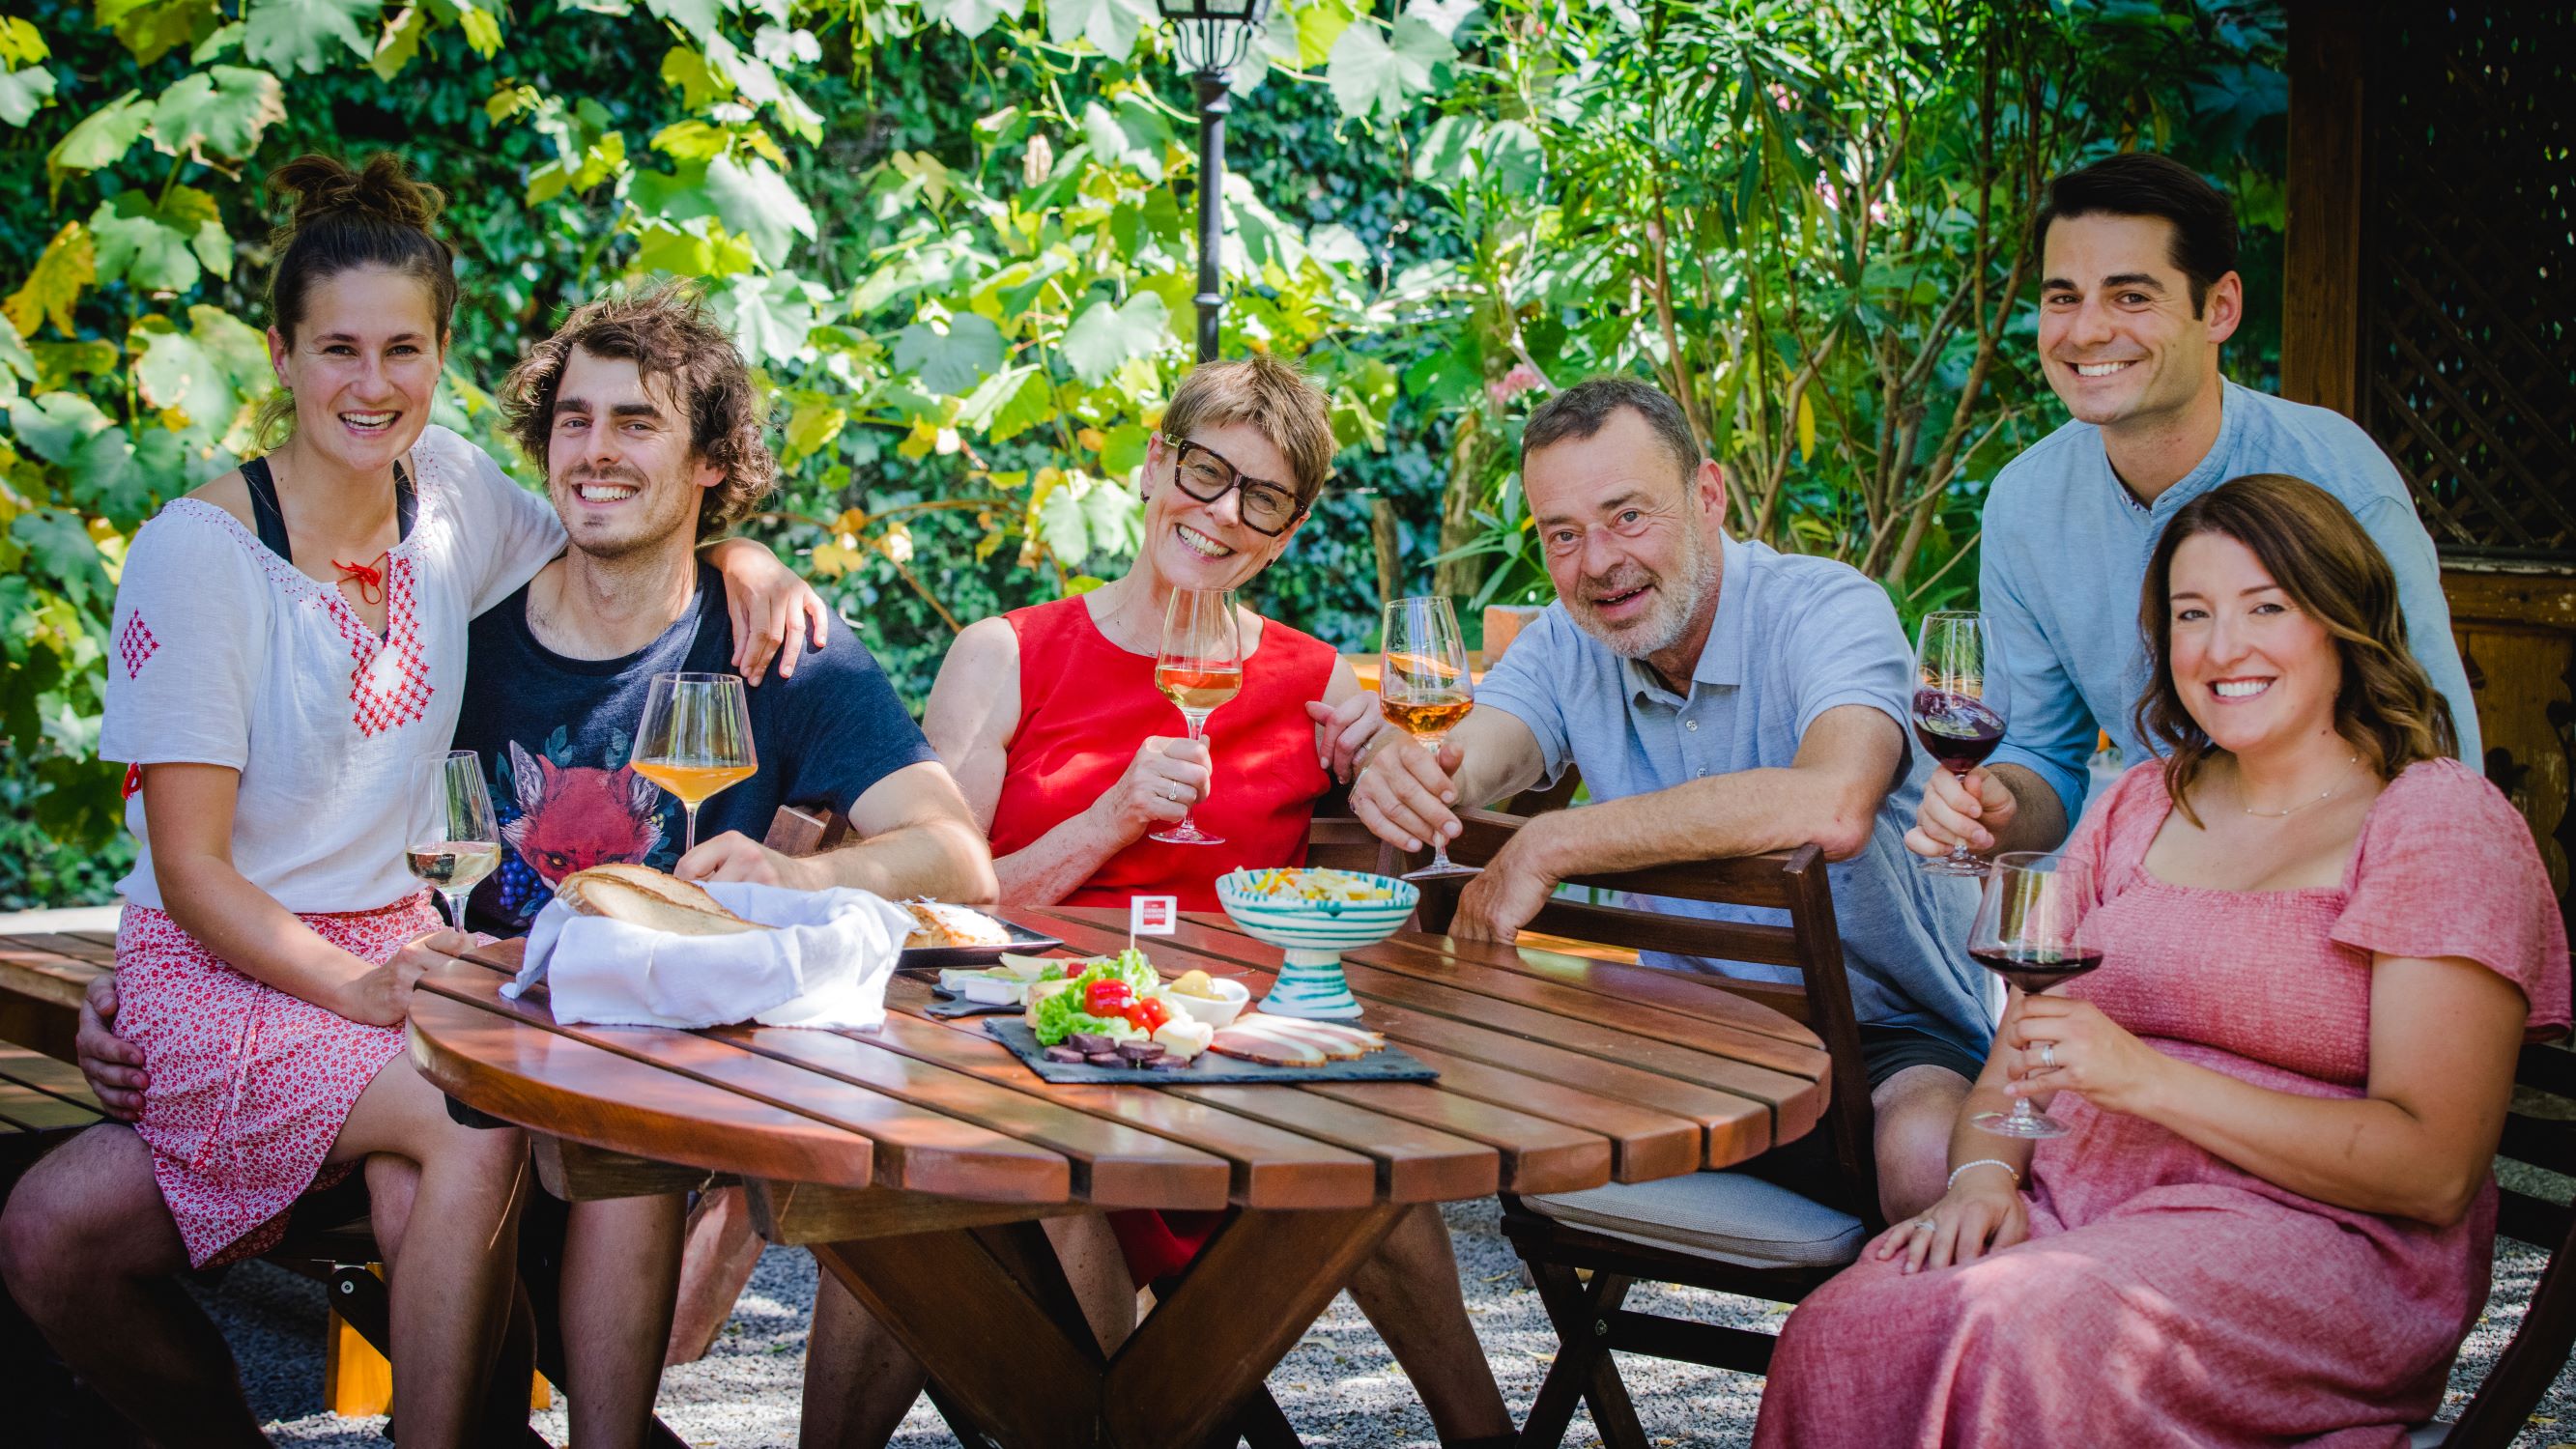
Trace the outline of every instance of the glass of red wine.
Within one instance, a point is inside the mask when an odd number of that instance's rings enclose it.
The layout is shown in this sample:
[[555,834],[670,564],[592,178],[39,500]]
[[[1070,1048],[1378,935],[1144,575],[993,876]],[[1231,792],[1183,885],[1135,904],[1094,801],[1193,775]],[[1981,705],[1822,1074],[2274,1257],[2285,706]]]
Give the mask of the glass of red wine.
[[[1969,941],[1969,956],[2027,994],[2039,994],[2099,967],[2104,953],[2083,928],[2093,892],[2087,869],[2060,852],[2009,852],[1996,857],[1988,871]],[[1974,1126],[2000,1135],[2032,1139],[2061,1136],[2069,1130],[2063,1123],[2037,1112],[2026,1095],[2015,1100],[2010,1113],[1986,1112],[1971,1118]]]
[[[2001,669],[1989,670],[1992,654],[1989,629],[1981,614],[1974,611],[1936,611],[1921,620],[1916,654],[1917,680],[1911,711],[1916,737],[1937,762],[1962,779],[1998,747],[2005,733],[2006,681]],[[1984,863],[1961,843],[1946,856],[1920,861],[1921,868],[1936,874],[1978,876],[1985,873]]]

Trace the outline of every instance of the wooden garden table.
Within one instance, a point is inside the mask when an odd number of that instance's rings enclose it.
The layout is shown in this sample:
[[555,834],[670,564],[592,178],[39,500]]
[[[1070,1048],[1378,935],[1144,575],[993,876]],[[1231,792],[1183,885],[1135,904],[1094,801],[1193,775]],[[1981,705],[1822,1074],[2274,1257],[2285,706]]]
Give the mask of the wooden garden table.
[[[1160,1449],[1225,1442],[1262,1405],[1261,1382],[1411,1205],[1510,1193],[1551,1193],[1732,1165],[1812,1128],[1827,1102],[1827,1054],[1796,1021],[1697,979],[1621,963],[1408,933],[1345,958],[1370,1026],[1442,1073],[1437,1083],[1174,1087],[1045,1085],[973,1018],[929,1019],[927,983],[899,976],[880,1034],[740,1026],[698,1031],[559,1025],[542,1003],[498,996],[520,944],[489,947],[425,975],[410,1018],[413,1059],[462,1104],[530,1129],[548,1185],[569,1198],[629,1195],[739,1176],[766,1238],[806,1246],[926,1365],[943,1403],[1012,1449],[1086,1445]],[[1241,1209],[1114,1357],[1100,1351],[1036,1220],[1089,1206],[1205,1209]],[[1258,997],[1282,958],[1217,916],[1190,915],[1175,936],[1143,941],[1159,968],[1239,974]],[[1087,954],[1124,945],[1124,911],[1058,908],[1007,913]],[[1294,1442],[1274,1417],[1267,1439]]]

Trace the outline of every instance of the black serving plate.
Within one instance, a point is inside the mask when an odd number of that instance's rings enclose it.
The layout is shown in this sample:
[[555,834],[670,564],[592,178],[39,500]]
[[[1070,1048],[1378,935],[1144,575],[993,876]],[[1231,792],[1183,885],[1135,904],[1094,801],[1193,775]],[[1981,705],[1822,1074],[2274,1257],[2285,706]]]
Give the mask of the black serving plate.
[[1038,955],[1063,945],[1062,939],[1039,933],[1013,922],[994,917],[1011,933],[1012,939],[1008,944],[989,946],[909,947],[901,952],[896,969],[908,971],[982,967],[996,964],[1002,954]]

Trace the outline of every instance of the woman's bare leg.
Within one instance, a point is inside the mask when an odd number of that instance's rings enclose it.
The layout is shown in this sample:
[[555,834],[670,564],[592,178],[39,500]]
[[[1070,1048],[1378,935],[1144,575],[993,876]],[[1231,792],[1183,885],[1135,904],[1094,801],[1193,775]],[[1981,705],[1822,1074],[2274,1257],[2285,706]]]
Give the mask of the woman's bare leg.
[[418,1164],[418,1182],[389,1272],[392,1362],[405,1444],[411,1449],[432,1449],[471,1442],[502,1333],[515,1271],[517,1209],[527,1170],[526,1138],[517,1130],[462,1127],[448,1116],[443,1097],[403,1058],[396,1058],[362,1093],[332,1150],[334,1162],[389,1152]]
[[1389,1347],[1420,1395],[1444,1445],[1509,1437],[1514,1432],[1509,1413],[1469,1322],[1447,1229],[1434,1206],[1426,1204],[1410,1209],[1352,1280],[1348,1291]]
[[670,1194],[579,1202],[570,1205],[559,1296],[572,1441],[584,1449],[615,1449],[642,1445],[653,1410],[670,1333],[679,1275],[686,1196]]

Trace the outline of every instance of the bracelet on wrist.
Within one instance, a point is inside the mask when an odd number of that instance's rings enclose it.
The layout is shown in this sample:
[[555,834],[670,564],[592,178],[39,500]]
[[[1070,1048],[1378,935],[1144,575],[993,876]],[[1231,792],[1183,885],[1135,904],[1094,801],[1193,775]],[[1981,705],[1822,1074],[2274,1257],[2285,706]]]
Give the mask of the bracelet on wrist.
[[1990,1165],[2003,1168],[2013,1180],[2015,1188],[2021,1180],[2021,1173],[2012,1164],[2001,1159],[1986,1158],[1973,1160],[1954,1168],[1948,1175],[1945,1190],[1954,1189],[1958,1178],[1967,1171],[1977,1167]]

